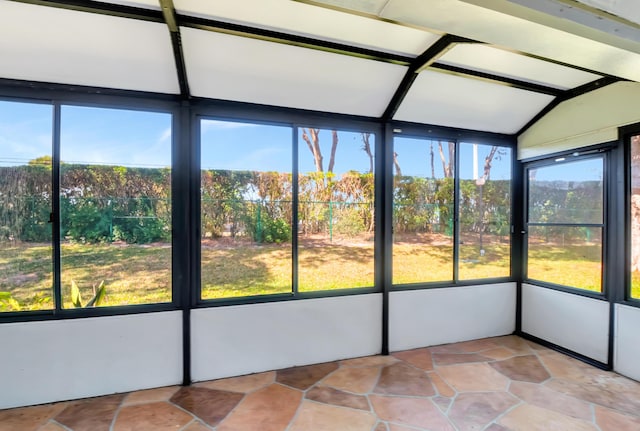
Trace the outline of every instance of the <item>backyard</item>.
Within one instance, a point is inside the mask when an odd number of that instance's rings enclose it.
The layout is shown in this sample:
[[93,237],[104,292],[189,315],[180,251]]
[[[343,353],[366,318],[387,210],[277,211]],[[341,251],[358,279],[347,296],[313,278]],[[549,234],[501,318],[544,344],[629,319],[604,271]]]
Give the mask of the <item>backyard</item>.
[[[93,294],[92,287],[105,282],[107,294],[104,306],[165,302],[171,301],[171,247],[164,243],[137,245],[120,243],[108,244],[65,244],[61,247],[62,289],[65,308],[72,308],[70,289],[72,279],[78,285],[85,303]],[[202,250],[202,298],[209,299],[287,293],[291,291],[292,260],[290,244],[252,244],[224,241],[204,240]],[[300,241],[299,262],[299,277],[300,291],[316,291],[373,286],[373,241],[325,241],[314,239]],[[0,291],[10,292],[12,300],[0,299],[6,311],[13,309],[32,310],[52,308],[51,248],[43,244],[3,242],[0,248]],[[599,290],[600,259],[592,244],[541,247],[531,252],[529,260],[529,273],[531,277],[571,286],[578,286],[590,290]],[[424,238],[420,241],[396,241],[393,250],[394,284],[436,281],[450,281],[452,277],[452,248],[450,244],[424,243]],[[460,278],[478,278],[508,275],[509,261],[509,245],[496,243],[486,246],[484,256],[479,256],[475,245],[460,246]],[[633,296],[640,299],[640,274],[633,273]]]

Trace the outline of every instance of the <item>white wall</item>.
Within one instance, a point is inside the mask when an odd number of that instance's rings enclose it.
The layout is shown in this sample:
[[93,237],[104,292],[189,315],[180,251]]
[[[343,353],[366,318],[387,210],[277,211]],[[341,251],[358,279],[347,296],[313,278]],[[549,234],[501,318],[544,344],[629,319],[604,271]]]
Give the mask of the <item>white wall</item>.
[[2,348],[0,355],[0,409],[116,393],[182,383],[182,344],[181,311],[170,312],[38,322],[0,324],[0,337]]
[[618,138],[618,127],[640,122],[640,110],[637,102],[640,98],[640,83],[630,82],[620,82],[563,102],[552,110],[524,133],[518,137],[518,158],[523,159],[613,141]]
[[527,284],[522,285],[522,331],[568,349],[604,363],[608,362],[609,308],[609,302]]
[[326,298],[200,309],[192,310],[192,377],[194,381],[199,381],[335,360],[368,355],[379,354],[381,349],[382,294],[369,294]]
[[390,297],[389,323],[390,327],[390,350],[395,351],[501,335],[511,334],[515,329],[516,283],[503,283],[499,284],[391,292]]
[[640,381],[640,308],[627,306],[620,304],[615,304],[615,339],[614,370],[619,373],[634,379]]

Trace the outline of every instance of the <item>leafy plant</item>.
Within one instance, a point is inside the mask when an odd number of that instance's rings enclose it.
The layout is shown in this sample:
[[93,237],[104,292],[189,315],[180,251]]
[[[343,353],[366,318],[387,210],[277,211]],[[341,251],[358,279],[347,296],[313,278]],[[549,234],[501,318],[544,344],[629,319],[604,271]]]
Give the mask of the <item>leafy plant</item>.
[[17,300],[13,298],[10,292],[0,291],[0,311],[20,311],[21,307]]
[[[106,296],[106,288],[103,280],[100,284],[96,290],[95,284],[93,287],[93,291],[94,295],[90,301],[83,307],[88,308],[101,305],[104,300]],[[82,300],[79,287],[73,279],[71,282],[71,298],[73,306],[77,308],[82,308]]]

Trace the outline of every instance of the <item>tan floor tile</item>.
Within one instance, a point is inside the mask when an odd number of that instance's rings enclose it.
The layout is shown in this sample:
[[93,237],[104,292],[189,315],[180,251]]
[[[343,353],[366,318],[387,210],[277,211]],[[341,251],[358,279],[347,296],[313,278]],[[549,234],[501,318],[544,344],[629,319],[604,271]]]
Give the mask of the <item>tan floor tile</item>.
[[505,392],[491,392],[487,393],[464,393],[459,395],[455,400],[453,405],[450,409],[448,415],[451,421],[457,426],[459,431],[474,431],[483,429],[501,415],[520,402],[517,398]]
[[390,424],[390,431],[416,431],[417,429],[418,428],[403,426],[404,425],[394,424]]
[[156,431],[172,431],[180,429],[193,420],[192,416],[172,405],[166,402],[156,402],[158,403],[142,404],[129,406],[121,408],[115,422],[113,431],[142,431],[145,429]]
[[306,366],[294,367],[282,370],[278,370],[276,373],[276,382],[302,390],[306,390],[331,373],[338,369],[338,364],[333,362],[319,364]]
[[297,416],[288,431],[371,431],[376,421],[376,417],[372,413],[315,403],[308,401],[304,401]]
[[29,431],[31,430],[36,431],[43,425],[58,414],[67,405],[64,403],[59,403],[30,407],[18,408],[6,410],[0,410],[0,431],[13,431],[20,430]]
[[571,381],[556,379],[546,383],[545,386],[552,389],[585,401],[597,404],[634,415],[640,412],[640,383],[631,380],[613,373],[601,374],[602,372],[595,374],[585,373],[581,382]]
[[498,348],[487,350],[482,352],[482,355],[496,360],[501,360],[509,358],[514,356],[515,352],[507,348],[503,347],[498,347]]
[[459,392],[468,392],[505,391],[509,382],[507,378],[485,363],[480,364],[467,364],[438,367],[438,374],[450,385]]
[[68,405],[62,412],[54,418],[57,422],[68,427],[76,431],[108,431],[118,408],[126,395],[124,394],[118,394],[71,402]]
[[592,415],[591,408],[589,404],[573,397],[568,396],[541,385],[532,383],[522,382],[512,382],[509,389],[511,393],[527,403],[558,412],[576,418],[586,420],[591,420]]
[[398,352],[391,354],[395,357],[423,370],[428,371],[433,370],[433,364],[431,351],[427,348],[420,348],[422,349],[417,349]]
[[381,355],[377,356],[373,356],[344,360],[340,361],[340,366],[353,367],[376,367],[390,365],[398,361],[399,360],[392,356],[384,356]]
[[46,424],[37,430],[40,431],[66,431],[66,429],[62,426],[54,422],[51,422],[51,421]]
[[633,417],[629,415],[625,415],[603,407],[595,406],[595,412],[596,422],[602,431],[636,431],[640,430],[640,411],[636,412],[638,416]]
[[437,372],[428,373],[428,375],[431,379],[432,383],[437,390],[439,395],[443,397],[451,397],[455,396],[455,392],[453,388],[446,383],[440,376]]
[[429,377],[426,372],[415,368],[403,362],[400,362],[395,364],[384,367],[381,372],[379,380],[374,392],[380,394],[401,395],[420,396],[427,397],[435,395],[435,391]]
[[126,396],[122,405],[127,405],[156,402],[167,401],[181,388],[178,386],[167,387],[133,392]]
[[498,423],[514,431],[597,431],[597,428],[591,423],[578,419],[573,418],[550,410],[528,404],[524,404],[515,408],[500,419]]
[[501,373],[512,380],[523,381],[535,383],[542,383],[551,377],[535,355],[527,355],[525,356],[518,356],[504,360],[490,363],[489,365]]
[[209,431],[212,429],[199,422],[196,421],[191,424],[185,428],[184,429],[183,431]]
[[328,386],[316,386],[307,391],[305,398],[314,401],[322,403],[345,407],[368,411],[370,410],[369,404],[365,396],[348,393]]
[[269,386],[247,395],[231,414],[218,426],[217,431],[242,431],[249,430],[272,431],[284,431],[293,417],[302,399],[302,392],[279,384],[273,384]]
[[323,379],[322,384],[342,390],[355,393],[369,393],[375,386],[379,378],[381,367],[365,367],[361,368],[355,367],[342,367]]
[[194,386],[242,393],[248,393],[267,386],[275,382],[276,371],[267,372],[216,380],[196,383]]
[[449,408],[453,402],[453,399],[451,398],[444,397],[440,396],[436,396],[431,398],[432,402],[444,413],[446,414]]
[[474,353],[433,353],[433,360],[435,364],[439,366],[457,364],[468,363],[487,362],[493,359],[482,355]]
[[496,343],[511,350],[517,354],[532,354],[532,348],[529,342],[517,336],[509,335],[510,336],[496,337],[491,339]]
[[381,422],[380,423],[379,422],[374,430],[375,431],[389,431],[389,430],[386,424]]
[[210,426],[217,426],[240,402],[244,396],[236,392],[224,391],[198,387],[183,387],[172,397],[170,401],[196,416]]
[[475,340],[431,347],[430,349],[432,353],[476,353],[500,347],[493,339],[482,339],[478,340]]
[[429,399],[394,397],[371,395],[370,400],[378,417],[385,421],[406,425],[428,429],[433,429],[441,431],[454,431],[454,428],[446,417]]

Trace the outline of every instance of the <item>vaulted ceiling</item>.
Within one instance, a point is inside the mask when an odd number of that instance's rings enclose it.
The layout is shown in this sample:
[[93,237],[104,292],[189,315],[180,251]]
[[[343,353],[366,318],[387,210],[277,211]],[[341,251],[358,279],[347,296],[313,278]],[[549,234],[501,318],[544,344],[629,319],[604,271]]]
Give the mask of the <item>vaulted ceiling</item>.
[[0,0],[0,79],[36,81],[171,94],[186,98],[197,97],[228,100],[511,134],[519,134],[561,101],[622,81],[640,81],[640,13],[635,1],[595,0],[329,0],[307,1],[277,0],[138,0],[134,1],[24,0]]

